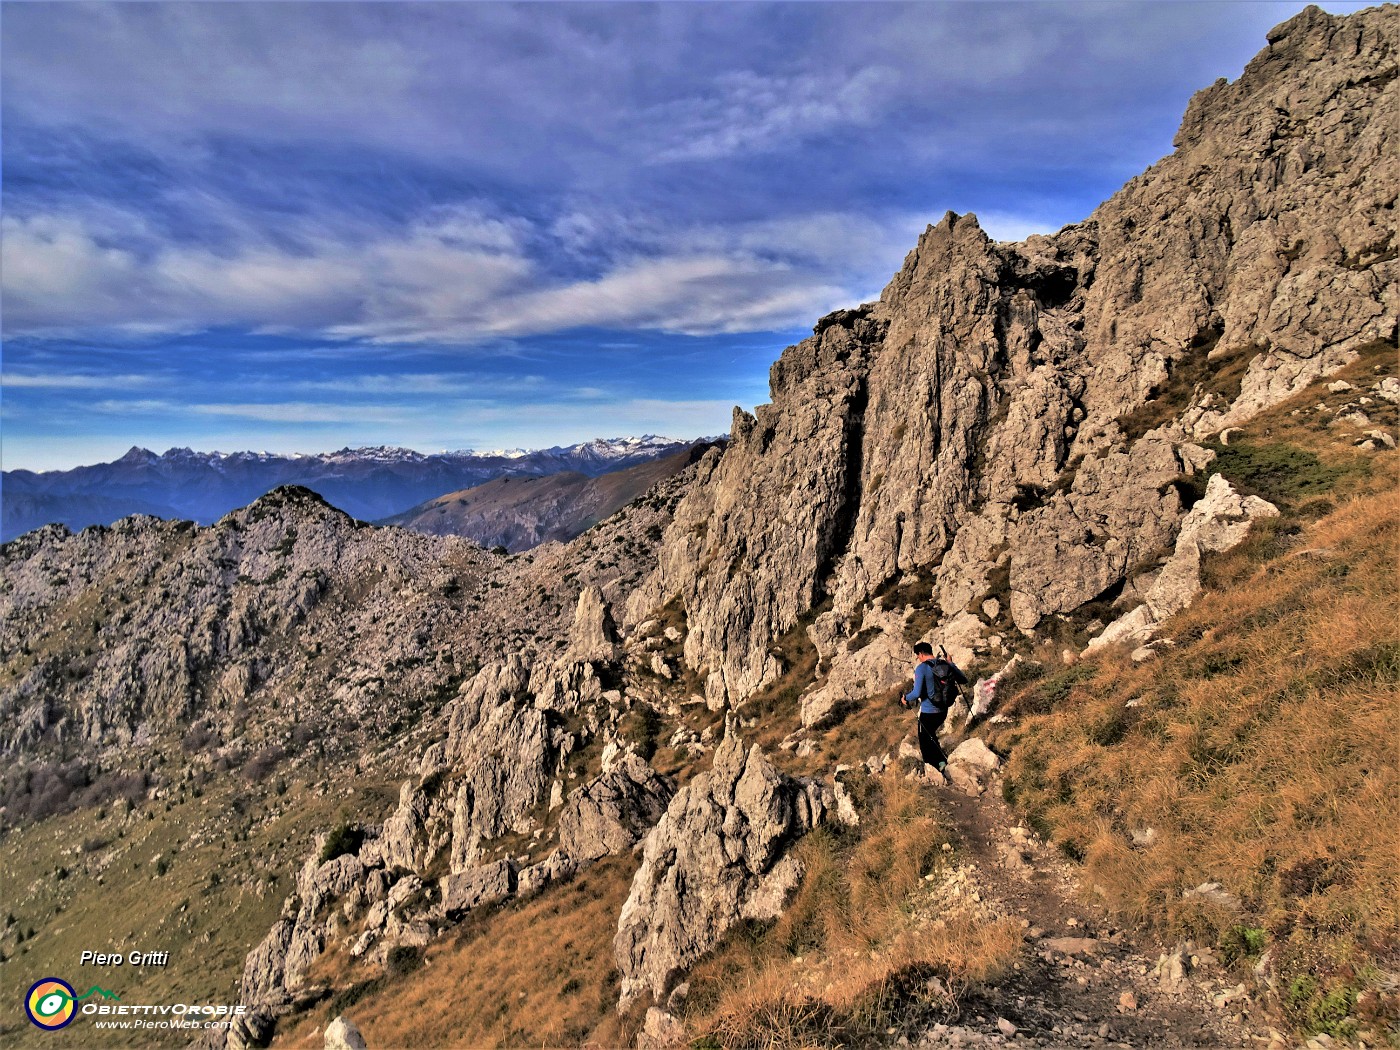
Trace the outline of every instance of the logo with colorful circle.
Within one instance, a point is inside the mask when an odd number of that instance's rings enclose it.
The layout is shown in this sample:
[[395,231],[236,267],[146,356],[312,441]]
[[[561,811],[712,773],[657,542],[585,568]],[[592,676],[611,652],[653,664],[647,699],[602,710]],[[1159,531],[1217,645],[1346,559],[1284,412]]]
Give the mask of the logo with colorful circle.
[[106,999],[120,999],[116,994],[96,986],[79,996],[70,984],[60,978],[43,978],[30,987],[25,1000],[26,1014],[33,1024],[45,1030],[56,1030],[65,1027],[72,1022],[77,1013],[77,1002],[97,994]]

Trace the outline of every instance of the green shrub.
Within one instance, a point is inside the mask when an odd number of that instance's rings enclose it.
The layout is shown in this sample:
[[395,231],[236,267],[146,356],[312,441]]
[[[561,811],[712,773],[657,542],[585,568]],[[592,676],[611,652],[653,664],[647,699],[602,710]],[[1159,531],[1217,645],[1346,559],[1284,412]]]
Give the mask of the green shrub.
[[327,837],[319,857],[319,863],[323,864],[340,856],[357,852],[363,840],[363,831],[347,822],[342,822],[333,828]]
[[1220,937],[1219,946],[1222,957],[1228,965],[1235,965],[1258,958],[1264,951],[1267,941],[1266,931],[1261,928],[1237,924],[1224,931]]
[[1203,485],[1209,474],[1219,473],[1243,491],[1260,496],[1282,507],[1295,507],[1307,500],[1328,493],[1345,475],[1366,469],[1365,461],[1346,467],[1327,466],[1313,453],[1297,446],[1285,443],[1255,444],[1238,440],[1228,446],[1215,442],[1206,444],[1217,456],[1199,477],[1199,483]]
[[422,947],[407,945],[396,945],[387,952],[385,963],[385,971],[388,976],[394,978],[400,977],[418,968],[423,962],[424,953]]

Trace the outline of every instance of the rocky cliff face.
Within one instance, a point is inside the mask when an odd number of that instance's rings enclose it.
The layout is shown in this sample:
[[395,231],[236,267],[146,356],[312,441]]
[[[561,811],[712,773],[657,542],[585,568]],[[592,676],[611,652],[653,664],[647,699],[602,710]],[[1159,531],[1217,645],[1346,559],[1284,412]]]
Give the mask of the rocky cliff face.
[[[826,596],[835,602],[821,630],[843,634],[879,589],[915,571],[927,572],[946,624],[965,611],[983,619],[983,630],[1035,630],[1045,620],[1130,583],[1134,567],[1171,543],[1188,504],[1171,482],[1199,464],[1193,441],[1244,419],[1397,332],[1397,127],[1400,110],[1394,11],[1378,8],[1343,20],[1311,7],[1270,34],[1270,45],[1235,83],[1218,82],[1192,99],[1173,154],[1128,184],[1083,223],[1017,244],[993,243],[970,216],[949,215],[927,231],[878,302],[827,317],[771,370],[772,404],[735,418],[732,446],[679,507],[654,574],[631,601],[633,616],[679,594],[690,619],[686,659],[703,673],[711,703],[739,703],[783,672],[767,647]],[[981,610],[984,598],[995,598],[1005,621]],[[1009,586],[993,578],[1009,568]]]
[[802,870],[789,848],[793,841],[822,822],[834,803],[830,788],[817,783],[797,780],[779,772],[756,745],[749,749],[731,728],[715,755],[712,768],[679,792],[646,841],[642,863],[618,922],[615,950],[622,977],[621,1010],[643,995],[664,996],[674,980],[742,919],[770,919],[779,915]]

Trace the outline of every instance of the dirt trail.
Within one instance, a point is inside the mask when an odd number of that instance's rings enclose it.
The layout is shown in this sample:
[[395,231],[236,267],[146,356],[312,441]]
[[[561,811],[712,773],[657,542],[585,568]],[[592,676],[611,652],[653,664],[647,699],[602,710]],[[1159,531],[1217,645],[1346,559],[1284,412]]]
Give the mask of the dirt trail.
[[[1170,986],[1155,973],[1160,956],[1172,950],[1124,930],[1077,892],[1074,871],[1065,859],[1019,824],[994,782],[984,794],[975,798],[954,787],[936,788],[955,846],[957,863],[970,870],[982,900],[1026,925],[1026,949],[1017,974],[997,987],[995,995],[970,1001],[959,1024],[940,1026],[927,1035],[924,1046],[973,1046],[992,1043],[1062,1047],[1109,1046],[1140,1048],[1203,1047],[1285,1047],[1267,1025],[1249,1017],[1253,1004],[1241,996],[1217,1006],[1217,997],[1233,995],[1237,985],[1207,951],[1197,953],[1198,963],[1190,975]],[[997,1025],[1001,1018],[1017,1026],[1014,1035]]]

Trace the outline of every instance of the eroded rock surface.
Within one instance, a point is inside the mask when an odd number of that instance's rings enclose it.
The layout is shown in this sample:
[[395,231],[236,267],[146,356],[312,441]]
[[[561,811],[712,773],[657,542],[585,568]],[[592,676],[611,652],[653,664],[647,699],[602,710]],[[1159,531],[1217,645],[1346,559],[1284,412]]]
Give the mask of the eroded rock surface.
[[628,752],[612,769],[570,794],[559,819],[558,830],[561,855],[571,861],[583,864],[630,848],[657,824],[665,812],[673,794],[672,786],[637,755]]
[[1220,82],[1192,99],[1173,154],[1130,182],[1082,223],[1017,244],[993,243],[970,216],[949,215],[925,233],[876,303],[830,315],[772,367],[770,404],[737,416],[726,457],[704,465],[668,530],[658,567],[628,606],[635,619],[679,594],[691,625],[684,657],[704,677],[710,705],[738,704],[784,672],[768,647],[827,596],[845,621],[886,583],[943,559],[932,586],[947,617],[1009,600],[1015,626],[1024,630],[1123,584],[1136,559],[1172,542],[1184,510],[1171,480],[1189,469],[1189,440],[1235,424],[1354,358],[1370,342],[1395,339],[1400,303],[1394,187],[1400,180],[1400,96],[1394,11],[1380,7],[1342,19],[1311,7],[1271,33],[1270,44],[1234,83]]
[[1147,591],[1145,601],[1113,622],[1088,644],[1090,650],[1118,642],[1140,645],[1152,637],[1159,623],[1190,605],[1200,590],[1200,566],[1203,553],[1228,550],[1244,540],[1254,520],[1278,516],[1278,509],[1260,497],[1240,495],[1225,478],[1217,474],[1210,478],[1204,495],[1185,518],[1172,554]]
[[715,753],[713,767],[678,792],[658,825],[646,838],[642,863],[620,917],[613,950],[623,975],[620,1009],[646,994],[662,996],[677,977],[741,919],[776,917],[800,877],[800,866],[787,847],[822,821],[831,803],[828,789],[817,783],[791,778],[778,771],[756,746],[747,749],[732,727]]

